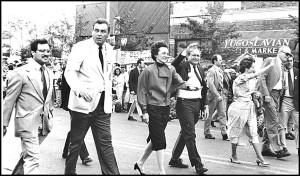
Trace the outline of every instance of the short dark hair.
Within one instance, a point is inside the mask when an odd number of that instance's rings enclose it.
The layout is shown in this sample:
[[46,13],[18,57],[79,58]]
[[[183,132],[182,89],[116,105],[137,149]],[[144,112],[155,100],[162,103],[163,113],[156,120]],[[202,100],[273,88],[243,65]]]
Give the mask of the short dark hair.
[[245,56],[240,62],[239,67],[239,71],[242,73],[244,73],[246,68],[248,69],[251,68],[252,65],[255,61],[253,57],[249,55]]
[[151,47],[151,56],[154,61],[156,61],[156,56],[154,55],[158,55],[159,49],[159,48],[164,47],[168,48],[168,47],[165,43],[164,41],[158,41],[154,43]]
[[142,61],[144,61],[144,59],[138,59],[137,62],[137,67],[140,63],[141,64]]
[[108,21],[106,19],[102,18],[98,18],[94,23],[93,26],[93,30],[96,23],[97,24],[107,24],[108,28],[108,33],[110,33],[110,25]]
[[36,52],[37,50],[38,43],[39,44],[48,44],[50,48],[51,46],[46,39],[37,39],[33,41],[33,43],[32,41],[30,45],[31,47],[31,51],[32,51]]
[[212,64],[216,63],[214,62],[217,61],[218,57],[217,56],[221,54],[215,54],[214,56],[213,54],[211,61],[212,59]]

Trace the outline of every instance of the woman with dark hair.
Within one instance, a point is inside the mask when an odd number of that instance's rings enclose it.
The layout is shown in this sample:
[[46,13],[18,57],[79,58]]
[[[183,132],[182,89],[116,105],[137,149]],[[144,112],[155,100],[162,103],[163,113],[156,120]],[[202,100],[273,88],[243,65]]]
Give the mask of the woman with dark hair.
[[266,166],[271,165],[262,157],[259,147],[259,143],[257,131],[257,123],[254,103],[253,103],[251,95],[254,92],[256,92],[255,87],[256,77],[262,74],[274,65],[274,61],[272,62],[266,67],[255,72],[254,66],[255,62],[252,56],[247,55],[240,61],[239,68],[241,74],[234,80],[233,87],[233,100],[232,104],[228,107],[228,120],[227,124],[228,130],[228,136],[231,142],[232,150],[232,154],[230,158],[231,162],[238,164],[242,163],[237,158],[236,150],[238,145],[245,145],[247,141],[246,134],[250,140],[248,141],[252,144],[257,156],[257,160],[256,161],[258,165]]
[[169,118],[170,108],[170,89],[172,85],[178,88],[187,88],[185,83],[172,65],[167,65],[166,63],[170,56],[168,55],[169,51],[167,46],[164,42],[160,41],[153,44],[151,48],[151,56],[155,63],[145,68],[141,74],[138,79],[137,96],[138,102],[141,106],[142,111],[143,115],[143,121],[148,123],[149,135],[147,139],[147,145],[142,155],[139,160],[135,163],[134,168],[135,170],[138,169],[141,175],[145,175],[144,168],[144,164],[154,149],[156,151],[156,155],[158,163],[159,170],[159,174],[165,174],[164,163],[164,151],[166,148],[166,143],[165,130]]

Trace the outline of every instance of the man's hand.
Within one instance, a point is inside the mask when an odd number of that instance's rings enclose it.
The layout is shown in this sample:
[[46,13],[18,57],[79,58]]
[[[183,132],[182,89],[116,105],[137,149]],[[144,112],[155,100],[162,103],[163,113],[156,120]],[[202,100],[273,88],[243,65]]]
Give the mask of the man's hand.
[[7,131],[7,130],[6,126],[3,126],[3,136],[5,136]]
[[204,111],[200,111],[202,112],[201,117],[202,115],[204,121],[205,120],[208,118],[209,114],[209,110],[208,105],[205,105],[204,107]]
[[271,97],[269,96],[265,96],[264,102],[265,100],[266,103],[270,103],[271,99]]
[[86,102],[91,102],[93,100],[92,96],[89,91],[85,89],[86,90],[81,90],[79,94],[79,97],[83,98]]
[[133,91],[131,91],[130,94],[135,95],[135,92]]
[[149,124],[149,115],[150,114],[147,113],[143,114],[143,115],[142,119],[143,117],[143,122],[146,122],[144,123]]

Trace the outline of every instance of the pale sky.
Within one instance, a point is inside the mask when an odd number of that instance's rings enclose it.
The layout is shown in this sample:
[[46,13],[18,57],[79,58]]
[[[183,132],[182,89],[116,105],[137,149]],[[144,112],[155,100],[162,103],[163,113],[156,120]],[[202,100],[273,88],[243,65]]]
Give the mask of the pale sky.
[[[75,17],[76,11],[76,5],[81,4],[82,4],[82,1],[68,1],[70,2],[62,1],[63,2],[55,1],[2,1],[1,4],[2,20],[2,24],[4,24],[11,19],[15,17],[20,19],[29,20],[31,21],[42,25],[61,18],[65,14],[68,18],[72,19]],[[72,20],[75,25],[75,20],[76,19]]]
[[[68,18],[71,24],[75,25],[76,5],[92,3],[96,3],[89,1],[1,1],[1,27],[2,31],[9,30],[5,24],[9,21],[14,21],[15,18],[24,20],[25,21],[29,21],[37,25],[37,28],[41,29],[45,26],[50,24],[63,18],[64,14]],[[12,48],[20,46],[16,42],[14,38],[11,38],[11,44]],[[17,37],[19,36],[14,36]]]

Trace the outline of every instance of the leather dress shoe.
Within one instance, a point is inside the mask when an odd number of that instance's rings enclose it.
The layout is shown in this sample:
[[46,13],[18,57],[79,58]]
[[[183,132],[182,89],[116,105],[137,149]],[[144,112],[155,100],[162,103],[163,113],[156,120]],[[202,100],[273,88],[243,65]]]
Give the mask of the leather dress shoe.
[[128,120],[133,121],[138,121],[132,117],[134,116],[130,116],[129,115]]
[[199,163],[195,165],[195,169],[197,174],[201,175],[205,174],[203,173],[208,171],[208,169],[203,167],[203,166],[204,165]]
[[261,152],[262,156],[266,156],[277,157],[277,154],[274,152],[270,150],[265,150]]
[[169,162],[169,165],[173,167],[182,168],[188,168],[188,165],[182,163],[182,159],[180,158],[176,159],[178,160],[171,159]]
[[86,165],[87,164],[93,161],[91,158],[88,157],[82,160],[82,164]]
[[205,137],[207,139],[215,139],[215,137],[211,134],[206,134]]
[[295,136],[291,133],[286,133],[285,136],[287,140],[294,140],[295,138]]
[[217,127],[214,125],[214,121],[211,121],[211,126],[213,127]]
[[283,150],[278,150],[280,151],[276,151],[277,155],[277,158],[281,158],[289,156],[289,153],[288,153]]
[[226,134],[224,135],[222,135],[223,140],[229,141],[228,135]]
[[286,147],[283,147],[283,149],[284,153],[288,156],[292,155],[291,154]]

